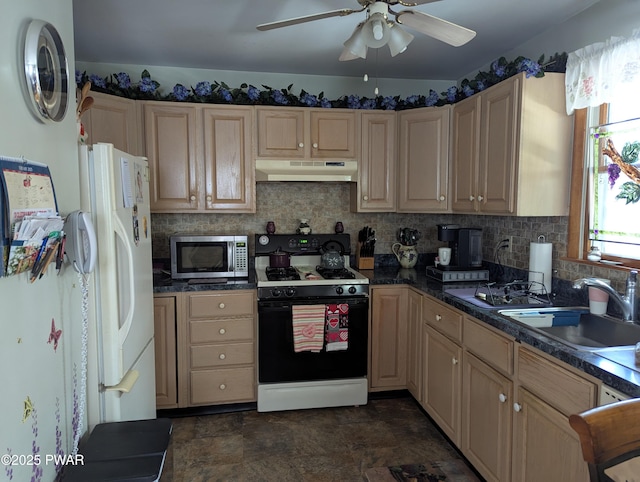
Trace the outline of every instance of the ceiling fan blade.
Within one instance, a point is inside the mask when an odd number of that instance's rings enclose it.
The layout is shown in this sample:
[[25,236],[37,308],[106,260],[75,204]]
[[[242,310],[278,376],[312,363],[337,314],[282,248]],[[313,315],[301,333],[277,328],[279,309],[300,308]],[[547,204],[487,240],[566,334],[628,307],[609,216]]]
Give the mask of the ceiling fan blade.
[[285,20],[272,22],[258,25],[256,28],[261,31],[265,31],[313,21],[338,16],[345,16],[354,13],[362,12],[364,9],[359,10],[345,9],[340,9],[321,13],[315,14],[293,18]]
[[421,12],[410,10],[400,11],[396,16],[396,19],[399,23],[413,28],[424,34],[454,46],[461,46],[468,42],[476,36],[476,32],[466,28],[439,18]]

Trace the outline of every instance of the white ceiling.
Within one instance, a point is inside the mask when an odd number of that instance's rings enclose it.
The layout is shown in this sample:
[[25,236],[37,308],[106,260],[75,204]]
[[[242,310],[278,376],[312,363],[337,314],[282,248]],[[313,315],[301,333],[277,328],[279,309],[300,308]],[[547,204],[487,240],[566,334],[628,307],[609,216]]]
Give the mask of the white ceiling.
[[[326,19],[264,32],[255,29],[258,24],[345,8],[358,9],[360,5],[354,0],[73,0],[76,61],[87,62],[164,66],[220,70],[287,73],[358,77],[366,70],[382,78],[449,80],[457,79],[481,67],[546,30],[569,19],[599,0],[446,0],[418,6],[413,8],[474,30],[478,36],[462,47],[453,47],[404,27],[416,37],[404,53],[392,58],[387,47],[369,50],[368,58],[345,62],[337,61],[344,43],[359,22],[365,19],[365,12]],[[394,10],[399,11],[409,7],[394,6]],[[555,52],[539,52],[549,55]]]

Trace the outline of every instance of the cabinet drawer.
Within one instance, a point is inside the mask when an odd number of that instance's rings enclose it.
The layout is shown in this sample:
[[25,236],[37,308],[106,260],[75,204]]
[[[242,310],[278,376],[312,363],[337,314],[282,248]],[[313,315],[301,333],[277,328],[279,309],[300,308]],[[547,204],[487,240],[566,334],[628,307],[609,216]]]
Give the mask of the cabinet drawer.
[[209,370],[192,371],[190,375],[191,386],[190,401],[192,405],[203,404],[211,404],[223,402],[250,401],[255,401],[255,371],[253,367],[246,367],[244,368],[236,368]]
[[513,341],[466,317],[464,323],[464,344],[468,351],[472,352],[477,356],[497,369],[509,375],[513,374],[514,362],[514,358]]
[[423,303],[423,318],[428,324],[455,341],[461,342],[462,338],[462,331],[463,317],[462,313],[443,304],[430,297],[425,296],[425,303]]
[[518,359],[518,375],[520,384],[567,416],[594,407],[596,403],[596,388],[595,384],[524,348],[520,347]]
[[254,324],[253,319],[235,319],[231,320],[203,321],[192,321],[189,323],[190,333],[189,339],[190,343],[204,343],[221,342],[243,340],[252,341],[254,337]]
[[199,368],[229,366],[230,365],[254,364],[254,347],[253,343],[227,343],[229,344],[201,345],[191,346],[191,361],[190,366],[195,369]]
[[252,315],[254,312],[254,293],[221,293],[219,294],[197,294],[189,295],[188,308],[189,318],[205,318],[210,319],[216,317],[223,317],[245,315]]

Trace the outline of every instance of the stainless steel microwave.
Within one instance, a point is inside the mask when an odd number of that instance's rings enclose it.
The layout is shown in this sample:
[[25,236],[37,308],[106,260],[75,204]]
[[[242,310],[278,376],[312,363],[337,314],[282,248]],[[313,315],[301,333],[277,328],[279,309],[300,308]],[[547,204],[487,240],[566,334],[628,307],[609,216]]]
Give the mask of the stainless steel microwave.
[[239,278],[248,277],[248,236],[177,234],[170,237],[171,267],[171,275],[173,279]]

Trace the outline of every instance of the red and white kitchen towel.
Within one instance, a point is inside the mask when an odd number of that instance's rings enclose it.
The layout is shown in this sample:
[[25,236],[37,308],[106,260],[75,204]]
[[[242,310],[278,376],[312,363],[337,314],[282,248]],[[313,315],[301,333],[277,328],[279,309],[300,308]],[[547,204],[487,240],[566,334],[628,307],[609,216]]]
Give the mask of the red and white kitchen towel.
[[341,304],[327,304],[326,308],[325,347],[326,351],[333,351],[346,350],[348,347],[348,325],[349,305],[345,303]]
[[294,351],[297,352],[307,351],[318,352],[323,348],[324,342],[325,312],[325,305],[293,305],[292,310],[293,340],[294,344]]
[[326,351],[333,351],[346,350],[348,346],[348,321],[349,305],[345,304],[310,305],[293,305],[292,310],[292,316],[294,351],[299,352],[306,351],[317,352],[321,351],[324,345]]

